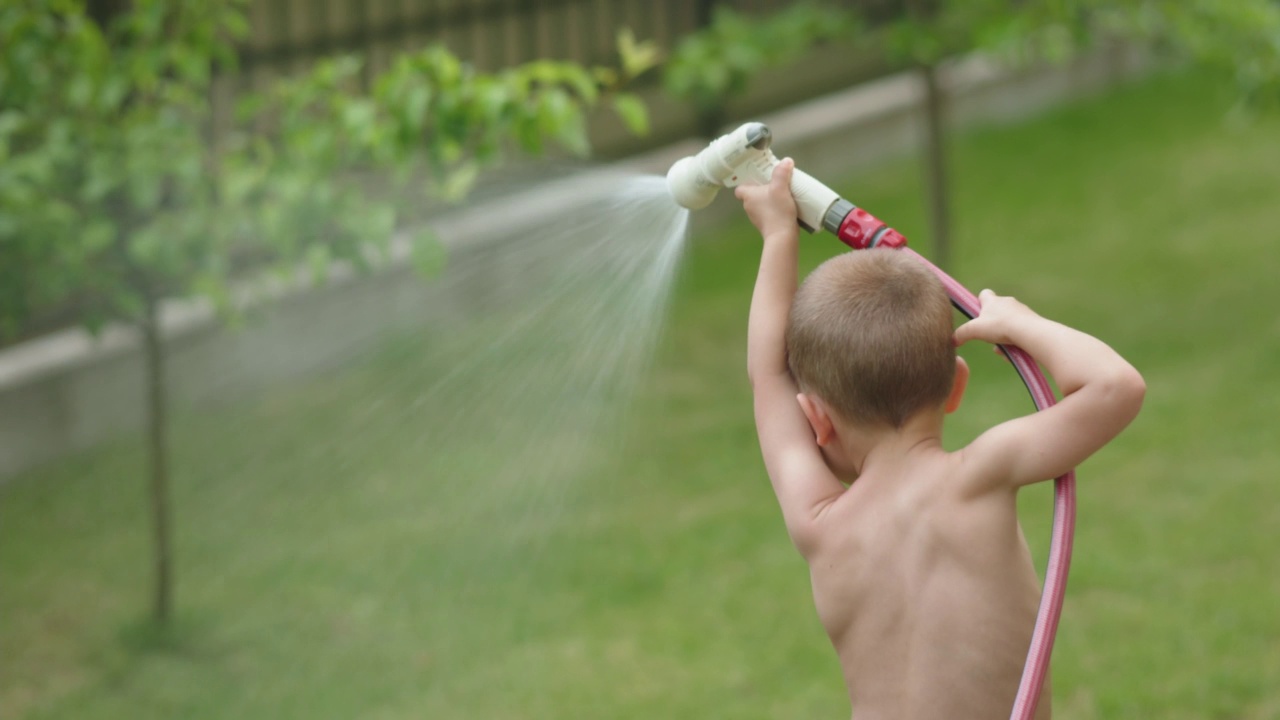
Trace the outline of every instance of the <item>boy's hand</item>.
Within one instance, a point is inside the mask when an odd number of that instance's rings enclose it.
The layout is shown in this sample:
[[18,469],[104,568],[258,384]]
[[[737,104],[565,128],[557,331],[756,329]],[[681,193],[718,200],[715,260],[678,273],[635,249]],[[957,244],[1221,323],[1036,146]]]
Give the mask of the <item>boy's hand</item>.
[[1015,299],[984,290],[979,297],[981,305],[978,317],[960,326],[954,333],[957,345],[975,338],[999,345],[1017,345],[1036,359],[1055,379],[1063,399],[1052,407],[997,425],[982,434],[961,452],[968,470],[960,474],[986,489],[1003,491],[1063,475],[1097,451],[1126,427],[1139,412],[1145,393],[1145,383],[1140,374],[1111,348],[1096,338],[1042,317]]
[[741,200],[749,218],[765,239],[780,232],[797,233],[797,211],[795,201],[790,189],[790,184],[794,167],[794,161],[786,157],[774,167],[770,181],[767,185],[739,186],[735,189],[735,196]]
[[978,317],[959,326],[954,333],[955,342],[958,346],[975,339],[998,345],[1005,344],[1017,344],[1013,337],[1016,325],[1027,318],[1038,317],[1035,312],[1014,298],[1007,296],[1000,296],[988,289],[984,289],[979,295],[980,309]]

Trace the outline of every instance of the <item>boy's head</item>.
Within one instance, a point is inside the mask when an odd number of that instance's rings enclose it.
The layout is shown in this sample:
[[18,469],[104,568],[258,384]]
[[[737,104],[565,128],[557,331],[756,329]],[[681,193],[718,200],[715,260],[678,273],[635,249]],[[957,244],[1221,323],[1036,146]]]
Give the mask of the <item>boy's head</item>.
[[924,410],[941,410],[949,398],[957,368],[950,301],[940,281],[924,266],[907,255],[891,249],[872,249],[846,253],[830,259],[810,274],[796,294],[790,314],[786,337],[789,368],[802,392],[819,397],[842,419],[860,426],[901,428],[909,418]]

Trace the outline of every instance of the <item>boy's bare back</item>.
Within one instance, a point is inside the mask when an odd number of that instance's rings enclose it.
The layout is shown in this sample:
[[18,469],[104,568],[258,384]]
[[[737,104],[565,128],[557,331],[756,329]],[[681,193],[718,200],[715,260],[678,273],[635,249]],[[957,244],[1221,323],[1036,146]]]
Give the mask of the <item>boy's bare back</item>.
[[[839,658],[857,720],[881,718],[996,718],[1008,715],[1017,690],[1038,606],[1039,583],[1016,517],[1014,494],[970,494],[959,459],[929,442],[905,453],[893,467],[868,468],[828,510],[809,558],[815,605]],[[1036,717],[1050,718],[1047,685]]]
[[[1140,375],[1113,350],[1095,338],[1037,315],[1018,301],[983,290],[979,317],[951,331],[950,308],[937,281],[894,251],[861,251],[829,261],[797,292],[795,208],[789,189],[791,162],[782,161],[768,186],[738,187],[737,194],[765,241],[749,319],[748,362],[761,450],[789,535],[809,565],[816,609],[838,654],[856,720],[945,718],[955,720],[1001,718],[1012,709],[1035,622],[1041,587],[1015,513],[1019,488],[1064,474],[1110,441],[1137,415],[1146,389]],[[943,416],[959,407],[969,370],[954,348],[971,340],[1023,347],[1055,377],[1064,399],[1053,408],[995,425],[960,451],[945,452],[941,443]],[[1036,710],[1038,719],[1051,716],[1047,681]]]

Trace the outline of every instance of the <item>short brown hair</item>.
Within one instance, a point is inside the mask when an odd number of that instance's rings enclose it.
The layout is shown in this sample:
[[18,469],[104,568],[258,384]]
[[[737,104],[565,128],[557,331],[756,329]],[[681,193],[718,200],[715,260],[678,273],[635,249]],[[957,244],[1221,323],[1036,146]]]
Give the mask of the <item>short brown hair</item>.
[[922,410],[941,407],[951,391],[955,370],[952,316],[948,296],[940,281],[926,267],[905,254],[888,248],[853,251],[831,258],[811,273],[797,292],[790,313],[786,339],[789,369],[802,391],[817,395],[845,420],[863,425],[901,427],[909,418]]

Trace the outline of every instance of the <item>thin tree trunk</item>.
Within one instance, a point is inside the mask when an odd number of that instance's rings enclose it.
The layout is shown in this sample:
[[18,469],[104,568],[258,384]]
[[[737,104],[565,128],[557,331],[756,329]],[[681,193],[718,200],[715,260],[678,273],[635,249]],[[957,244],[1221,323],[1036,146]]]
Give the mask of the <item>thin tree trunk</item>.
[[949,269],[951,253],[949,191],[946,162],[946,149],[944,96],[938,82],[936,65],[928,63],[918,66],[924,88],[925,137],[923,145],[925,179],[929,221],[933,243],[933,260],[940,268]]
[[[696,121],[697,131],[702,138],[710,140],[718,137],[725,123],[727,116],[727,98],[716,98],[713,102],[700,102],[696,104]],[[695,29],[700,31],[710,27],[713,21],[716,7],[718,0],[695,0],[694,9]]]
[[153,520],[154,580],[153,610],[156,621],[165,624],[172,615],[173,589],[167,427],[166,408],[165,360],[159,318],[158,299],[148,297],[145,317],[142,324],[144,343],[147,392],[147,415],[150,490]]
[[[151,288],[144,274],[137,272],[133,278],[141,288],[146,288],[144,314],[139,324],[143,339],[146,398],[149,488],[152,510],[153,550],[153,617],[158,624],[167,624],[172,614],[173,600],[173,586],[166,401],[165,360],[159,321],[159,296]],[[105,31],[120,16],[133,8],[132,0],[88,0],[85,7],[87,15]],[[132,226],[125,202],[120,202],[118,207],[121,211],[121,232],[117,239],[122,244],[118,246],[127,265],[127,255],[123,254],[123,241],[129,234],[126,229]],[[208,130],[213,141],[218,138],[217,115]],[[217,97],[210,97],[210,102],[216,105]]]

